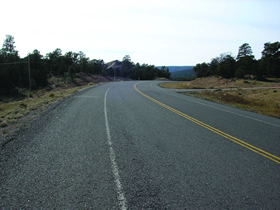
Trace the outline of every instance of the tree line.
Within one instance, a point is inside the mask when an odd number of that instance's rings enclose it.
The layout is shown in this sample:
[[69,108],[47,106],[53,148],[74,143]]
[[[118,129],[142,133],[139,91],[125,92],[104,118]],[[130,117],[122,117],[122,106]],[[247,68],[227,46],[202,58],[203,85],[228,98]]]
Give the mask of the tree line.
[[268,42],[264,44],[264,47],[261,59],[256,60],[253,54],[251,46],[247,43],[242,44],[239,48],[238,54],[235,59],[230,53],[223,53],[218,57],[211,59],[210,63],[198,63],[193,69],[197,77],[206,77],[215,75],[220,76],[224,78],[244,78],[248,76],[253,77],[259,80],[264,80],[267,78],[280,78],[280,42],[276,42],[272,43]]
[[110,68],[108,69],[102,59],[89,59],[82,51],[76,52],[68,51],[63,56],[62,51],[59,47],[53,51],[48,53],[44,56],[36,49],[23,58],[20,58],[16,49],[14,37],[10,35],[7,35],[0,50],[0,91],[5,92],[10,91],[16,88],[29,88],[29,65],[30,63],[31,83],[32,89],[43,87],[48,85],[48,78],[52,76],[57,76],[67,78],[74,81],[76,73],[82,72],[92,74],[101,74],[104,76],[113,76],[130,78],[132,79],[151,80],[157,77],[163,77],[170,78],[170,74],[169,69],[163,66],[160,70],[153,65],[133,63],[129,55],[125,56],[122,61],[117,61],[121,64],[120,68],[114,69]]

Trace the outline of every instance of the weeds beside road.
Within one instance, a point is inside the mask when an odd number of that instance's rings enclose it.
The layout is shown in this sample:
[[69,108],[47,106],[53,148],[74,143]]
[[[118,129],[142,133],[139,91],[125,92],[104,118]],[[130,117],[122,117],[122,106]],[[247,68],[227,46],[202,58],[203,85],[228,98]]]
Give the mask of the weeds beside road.
[[54,76],[48,78],[48,86],[38,90],[34,90],[30,91],[23,89],[15,89],[16,94],[10,94],[7,96],[0,95],[0,145],[1,143],[1,139],[6,137],[8,133],[11,134],[15,131],[26,125],[45,110],[45,108],[54,103],[61,100],[66,97],[74,93],[86,88],[90,86],[95,86],[102,83],[114,81],[124,81],[129,79],[118,77],[114,78],[109,76],[105,77],[101,75],[96,75],[88,74],[81,72],[76,74],[74,81],[69,81],[67,78]]
[[[212,90],[185,92],[183,94],[189,95],[216,102],[236,107],[242,109],[273,117],[280,118],[280,81],[276,79],[271,81],[263,82],[259,81],[237,80],[221,79],[216,77],[207,78],[199,79],[189,82],[182,82],[166,83],[159,85],[166,88],[183,89],[214,89]],[[229,90],[228,88],[234,88]]]
[[70,95],[86,88],[90,86],[95,86],[99,84],[99,83],[96,84],[90,83],[87,85],[75,87],[69,87],[57,88],[50,90],[43,89],[34,91],[21,90],[20,96],[14,97],[1,97],[0,104],[0,137],[4,139],[7,134],[11,134],[15,131],[25,126],[34,119],[40,114],[50,105],[65,98]]
[[184,94],[197,97],[216,102],[233,106],[242,109],[273,117],[280,118],[280,90],[272,89],[242,89],[238,88],[240,89],[232,90],[205,91],[191,92],[184,93]]

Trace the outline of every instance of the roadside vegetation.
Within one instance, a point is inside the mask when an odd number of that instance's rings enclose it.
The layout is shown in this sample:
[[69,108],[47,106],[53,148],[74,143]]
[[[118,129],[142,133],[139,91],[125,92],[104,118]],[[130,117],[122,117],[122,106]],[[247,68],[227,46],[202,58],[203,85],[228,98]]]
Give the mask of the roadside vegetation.
[[272,78],[268,79],[265,81],[252,80],[240,79],[228,79],[220,77],[212,76],[213,77],[199,78],[195,79],[197,80],[189,81],[184,81],[168,83],[164,83],[160,84],[160,86],[165,88],[182,89],[204,89],[235,88],[239,88],[260,87],[280,87],[280,79],[276,78]]
[[204,62],[196,64],[196,66],[192,69],[196,73],[196,77],[199,78],[211,76],[220,76],[224,78],[236,78],[247,79],[248,76],[258,80],[264,80],[267,78],[280,78],[280,42],[276,42],[272,43],[268,42],[264,44],[264,48],[262,52],[262,57],[258,60],[255,59],[251,46],[247,43],[242,44],[239,48],[237,57],[235,58],[229,53],[223,53],[218,57],[214,58],[213,57],[209,63]]
[[90,82],[86,85],[77,86],[76,84],[69,82],[64,82],[64,85],[62,85],[62,81],[58,78],[52,78],[52,86],[56,88],[51,88],[51,87],[30,91],[27,89],[18,89],[16,95],[8,95],[0,97],[0,126],[1,134],[6,134],[27,124],[37,116],[37,115],[42,113],[47,107],[55,102],[59,101],[66,97],[83,89],[97,85],[97,83]]
[[160,84],[161,87],[179,89],[205,89],[207,90],[200,91],[184,92],[183,94],[196,97],[232,106],[242,109],[254,112],[273,117],[280,118],[280,79],[275,78],[271,79],[267,79],[267,81],[246,80],[242,79],[227,79],[219,77],[209,77],[207,78],[200,78],[193,81],[187,82],[180,82],[164,83]]
[[235,90],[223,90],[219,89],[216,91],[212,91],[206,90],[208,91],[189,92],[184,94],[197,97],[216,102],[233,106],[242,109],[273,117],[280,118],[280,89],[251,89],[253,90],[247,89],[241,89],[239,88]]
[[83,72],[84,73],[93,75],[112,76],[127,78],[137,80],[152,80],[158,77],[170,78],[170,74],[169,69],[164,66],[157,68],[154,65],[134,63],[131,59],[129,55],[125,55],[122,61],[116,60],[112,62],[106,63],[101,59],[89,59],[82,51],[76,52],[69,51],[63,54],[61,49],[57,48],[52,52],[47,53],[45,56],[41,55],[40,51],[36,49],[23,58],[20,58],[16,49],[14,37],[10,35],[7,35],[0,50],[0,94],[9,93],[15,91],[16,88],[28,88],[34,90],[47,87],[49,78],[53,76],[74,81],[75,79],[75,74]]
[[132,62],[129,55],[124,56],[122,61],[117,60],[107,63],[100,59],[89,59],[82,51],[76,52],[69,51],[63,54],[61,48],[56,48],[53,52],[49,52],[44,56],[36,49],[25,57],[21,58],[18,54],[15,44],[14,37],[7,34],[0,51],[0,134],[5,134],[10,132],[15,127],[21,126],[27,123],[37,114],[43,111],[47,106],[68,96],[90,85],[96,85],[104,82],[128,80],[152,80],[158,78],[164,78],[169,79],[171,74],[166,66],[157,69],[154,65],[142,64]]
[[[7,35],[0,52],[0,134],[6,134],[15,127],[27,123],[37,114],[43,112],[45,108],[49,105],[91,85],[95,85],[104,82],[133,79],[131,80],[166,80],[170,79],[171,74],[168,67],[163,66],[157,69],[154,65],[142,64],[132,62],[129,55],[124,56],[122,61],[117,60],[105,64],[103,60],[89,59],[83,52],[79,51],[78,53],[70,51],[62,55],[62,50],[58,48],[44,56],[36,49],[23,58],[20,58],[16,49],[14,39],[11,35]],[[253,55],[251,47],[246,43],[240,46],[237,58],[233,58],[230,54],[221,53],[220,57],[213,58],[210,63],[197,64],[193,69],[196,75],[191,74],[190,71],[177,73],[177,79],[187,80],[198,79],[188,82],[166,83],[162,87],[188,89],[218,89],[215,91],[203,91],[191,93],[185,93],[195,96],[232,105],[241,108],[276,117],[280,117],[279,110],[279,90],[246,90],[240,89],[246,87],[261,87],[280,86],[280,81],[275,78],[280,78],[280,42],[266,43],[265,42],[261,60],[256,60]],[[234,90],[223,90],[223,88],[238,88]],[[275,79],[268,80],[268,76]]]
[[[14,98],[12,97],[1,97],[1,103],[0,127],[6,127],[10,124],[15,124],[18,119],[23,117],[33,111],[37,110],[37,108],[41,108],[40,112],[42,112],[46,106],[51,104],[56,101],[60,100],[73,93],[78,91],[82,87],[78,87],[74,88],[71,88],[67,90],[51,90],[53,91],[39,90],[30,92],[25,90],[20,90],[22,91],[21,95]],[[21,98],[23,100],[17,100]]]
[[196,77],[194,76],[186,76],[182,77],[175,77],[171,79],[174,81],[191,81],[196,79]]
[[[194,96],[213,101],[226,104],[247,110],[274,117],[280,118],[280,56],[280,42],[279,41],[272,43],[268,42],[264,44],[264,48],[262,52],[262,57],[258,60],[255,59],[251,46],[247,43],[242,44],[239,48],[237,57],[235,58],[229,53],[223,53],[218,57],[214,58],[208,63],[205,62],[196,64],[196,65],[193,69],[197,79],[189,82],[178,82],[161,84],[159,85],[166,88],[183,89],[208,89],[204,91],[186,92],[183,94]],[[252,88],[250,89],[243,89],[245,88]]]

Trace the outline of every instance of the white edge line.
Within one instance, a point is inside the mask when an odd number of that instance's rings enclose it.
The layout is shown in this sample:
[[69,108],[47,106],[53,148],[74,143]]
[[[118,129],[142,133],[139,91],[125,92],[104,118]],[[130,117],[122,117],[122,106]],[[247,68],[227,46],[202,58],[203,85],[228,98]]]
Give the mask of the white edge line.
[[162,91],[170,95],[181,98],[182,99],[186,100],[199,104],[210,107],[216,109],[227,112],[233,114],[243,117],[257,121],[267,124],[278,127],[280,127],[279,125],[275,124],[260,120],[255,118],[249,117],[244,115],[229,111],[224,109],[218,108],[213,106],[198,102],[193,100],[187,99],[188,98],[178,96],[174,94],[169,93],[163,90]]
[[113,149],[112,144],[109,126],[107,114],[107,109],[106,104],[107,98],[107,94],[110,89],[117,84],[115,84],[107,89],[107,90],[104,97],[104,108],[105,120],[107,135],[107,141],[109,148],[109,153],[111,164],[112,170],[114,177],[115,182],[117,189],[117,198],[119,202],[120,207],[122,210],[126,210],[127,208],[127,202],[123,192],[121,181],[118,168],[116,161],[115,153]]

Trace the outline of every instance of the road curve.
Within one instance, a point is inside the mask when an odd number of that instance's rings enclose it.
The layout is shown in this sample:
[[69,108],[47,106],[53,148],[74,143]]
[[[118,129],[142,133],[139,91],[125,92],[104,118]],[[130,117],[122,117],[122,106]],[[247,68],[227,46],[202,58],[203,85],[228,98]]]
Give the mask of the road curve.
[[20,134],[1,151],[1,167],[0,186],[1,194],[0,207],[5,209],[34,208],[46,209],[50,208],[77,209],[85,208],[102,209],[263,209],[280,209],[280,120],[203,100],[179,94],[172,90],[160,88],[156,81],[131,81],[129,82],[107,83],[76,94],[66,100],[50,112],[44,115],[27,130]]

